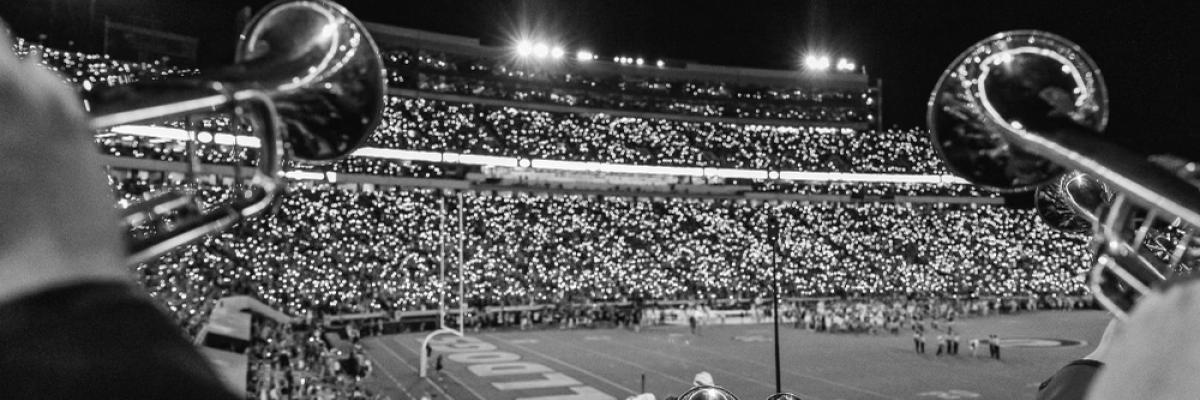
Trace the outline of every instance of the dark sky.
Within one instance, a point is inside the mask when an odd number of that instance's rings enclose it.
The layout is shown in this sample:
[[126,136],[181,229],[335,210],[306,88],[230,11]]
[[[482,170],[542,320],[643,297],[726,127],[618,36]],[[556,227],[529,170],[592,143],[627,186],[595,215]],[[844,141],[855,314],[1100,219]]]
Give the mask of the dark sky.
[[[519,1],[447,0],[425,1],[346,0],[342,3],[363,19],[480,38],[487,44],[502,45],[515,33],[533,29],[561,40],[571,48],[587,47],[603,55],[623,54],[697,61],[705,63],[772,68],[795,68],[805,49],[817,49],[851,58],[866,66],[872,78],[884,80],[886,124],[907,127],[923,125],[926,97],[940,73],[959,52],[981,39],[999,31],[1013,29],[1038,29],[1056,32],[1078,43],[1096,59],[1109,84],[1112,109],[1108,136],[1144,152],[1172,152],[1200,160],[1200,132],[1193,126],[1198,110],[1196,49],[1200,49],[1200,1],[1023,1],[915,0],[719,1],[627,1],[605,0]],[[242,6],[260,7],[268,2],[260,0],[95,0],[98,19],[131,21],[202,38],[205,54],[227,54],[232,49],[233,15]],[[85,33],[90,0],[1,0],[0,13],[22,35],[51,34],[51,42],[75,37],[96,38]],[[221,62],[225,56],[208,55],[201,63]]]

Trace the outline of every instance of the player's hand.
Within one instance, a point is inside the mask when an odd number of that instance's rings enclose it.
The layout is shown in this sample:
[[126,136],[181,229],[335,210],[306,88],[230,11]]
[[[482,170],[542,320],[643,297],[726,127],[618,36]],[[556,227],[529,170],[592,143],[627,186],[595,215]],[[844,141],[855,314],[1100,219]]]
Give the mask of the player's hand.
[[45,287],[92,279],[125,279],[127,275],[119,257],[120,239],[112,197],[79,100],[74,92],[51,72],[30,62],[19,61],[11,50],[11,41],[4,28],[0,26],[0,301]]
[[1173,286],[1167,292],[1149,295],[1140,300],[1124,327],[1124,332],[1114,335],[1104,369],[1099,374],[1089,393],[1089,399],[1194,399],[1200,391],[1200,379],[1195,379],[1195,371],[1200,370],[1200,343],[1195,336],[1200,330],[1200,281],[1192,281]]

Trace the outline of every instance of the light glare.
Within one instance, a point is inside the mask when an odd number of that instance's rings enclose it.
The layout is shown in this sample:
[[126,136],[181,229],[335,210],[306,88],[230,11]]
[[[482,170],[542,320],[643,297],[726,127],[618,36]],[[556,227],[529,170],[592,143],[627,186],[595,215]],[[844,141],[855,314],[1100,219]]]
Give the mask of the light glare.
[[528,41],[523,40],[518,42],[516,49],[517,54],[522,57],[528,57],[533,53],[534,49],[534,45]]
[[533,56],[537,58],[545,58],[550,55],[550,47],[544,43],[535,43],[532,49]]

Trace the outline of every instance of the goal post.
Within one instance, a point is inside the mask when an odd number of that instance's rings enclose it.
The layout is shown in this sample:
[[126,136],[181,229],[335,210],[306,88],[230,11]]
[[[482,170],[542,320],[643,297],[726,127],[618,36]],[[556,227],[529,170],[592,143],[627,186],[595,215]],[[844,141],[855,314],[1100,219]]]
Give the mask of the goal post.
[[446,325],[446,313],[447,309],[445,300],[446,284],[445,278],[447,233],[446,226],[446,195],[441,196],[440,232],[441,252],[440,269],[439,273],[441,286],[439,290],[439,317],[438,324],[439,328],[429,334],[424,338],[419,352],[420,361],[419,376],[423,378],[427,377],[429,359],[430,355],[428,351],[430,341],[435,337],[442,334],[450,334],[460,337],[464,337],[465,321],[465,274],[464,249],[465,235],[463,210],[465,205],[462,193],[460,190],[457,194],[458,206],[457,214],[458,224],[457,245],[458,255],[457,259],[458,279],[458,308],[457,329]]

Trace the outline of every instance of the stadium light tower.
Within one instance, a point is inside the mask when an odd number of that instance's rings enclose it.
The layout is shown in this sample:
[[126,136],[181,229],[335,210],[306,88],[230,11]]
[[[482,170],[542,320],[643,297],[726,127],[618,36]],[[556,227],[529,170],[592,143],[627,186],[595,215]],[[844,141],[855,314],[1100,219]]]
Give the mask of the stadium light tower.
[[576,60],[584,62],[594,60],[597,56],[589,50],[579,50],[576,54]]

